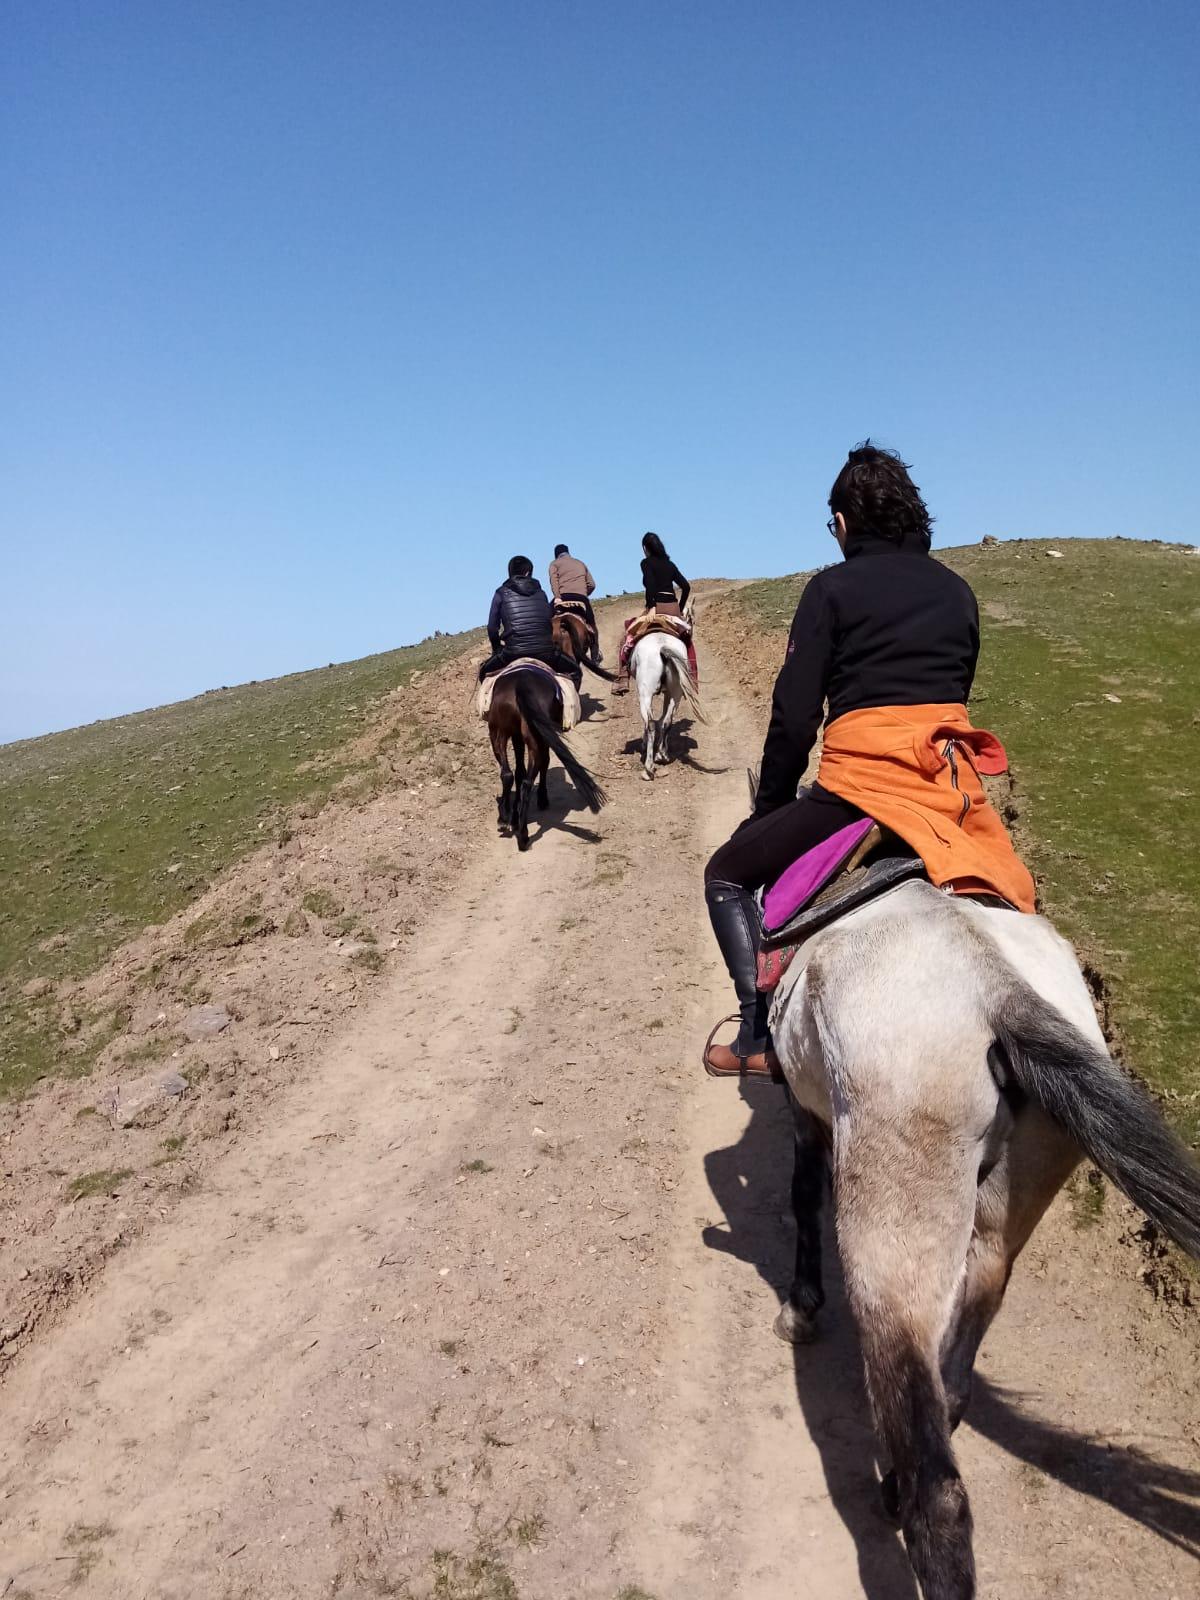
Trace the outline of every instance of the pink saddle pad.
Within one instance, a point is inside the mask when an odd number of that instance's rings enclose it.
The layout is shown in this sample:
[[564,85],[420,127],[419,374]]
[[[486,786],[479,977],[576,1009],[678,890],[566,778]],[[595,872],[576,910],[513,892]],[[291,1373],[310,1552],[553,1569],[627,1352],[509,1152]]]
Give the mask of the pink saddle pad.
[[830,881],[850,857],[874,824],[871,818],[865,817],[842,828],[804,854],[787,869],[767,892],[764,901],[764,929],[769,932],[782,927]]

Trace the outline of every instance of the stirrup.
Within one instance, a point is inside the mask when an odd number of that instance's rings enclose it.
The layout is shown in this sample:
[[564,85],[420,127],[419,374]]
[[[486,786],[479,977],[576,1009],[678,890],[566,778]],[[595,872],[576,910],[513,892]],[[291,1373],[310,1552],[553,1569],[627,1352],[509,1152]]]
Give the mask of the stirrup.
[[[784,1085],[786,1080],[774,1051],[770,1046],[764,1052],[768,1070],[761,1072],[756,1070],[752,1071],[747,1066],[747,1057],[734,1052],[739,1062],[739,1070],[736,1075],[740,1080],[753,1079],[764,1079]],[[720,1019],[711,1031],[706,1041],[702,1058],[705,1071],[711,1077],[721,1079],[734,1077],[734,1073],[713,1069],[708,1060],[709,1051],[719,1031],[731,1021],[741,1022],[741,1013],[737,1012]]]

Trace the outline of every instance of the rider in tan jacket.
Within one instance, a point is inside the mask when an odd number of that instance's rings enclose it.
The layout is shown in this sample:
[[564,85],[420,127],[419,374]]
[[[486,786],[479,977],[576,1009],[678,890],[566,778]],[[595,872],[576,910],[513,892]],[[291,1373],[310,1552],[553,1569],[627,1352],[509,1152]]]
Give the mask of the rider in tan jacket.
[[548,569],[553,600],[569,603],[583,612],[592,634],[595,661],[601,661],[597,626],[589,597],[596,587],[595,580],[584,562],[572,556],[564,543],[555,546],[555,556]]
[[[576,599],[586,603],[596,587],[594,579],[585,563],[571,555],[566,544],[559,544],[555,550],[555,558],[549,566],[549,578],[553,597]],[[590,621],[590,606],[589,602],[588,607]]]

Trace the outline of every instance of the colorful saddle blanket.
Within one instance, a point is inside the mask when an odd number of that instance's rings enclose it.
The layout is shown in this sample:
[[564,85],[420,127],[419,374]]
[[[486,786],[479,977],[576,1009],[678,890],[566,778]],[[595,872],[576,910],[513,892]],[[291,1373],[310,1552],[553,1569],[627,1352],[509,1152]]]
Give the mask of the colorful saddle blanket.
[[634,643],[652,632],[669,632],[685,642],[691,639],[693,630],[690,622],[682,617],[675,617],[652,612],[627,620],[626,625],[626,640]]
[[562,731],[571,731],[581,718],[581,704],[579,692],[571,678],[555,673],[547,663],[537,658],[517,658],[517,659],[479,683],[475,699],[477,714],[482,721],[487,719],[491,706],[495,685],[504,678],[518,672],[537,671],[554,682],[562,707]]

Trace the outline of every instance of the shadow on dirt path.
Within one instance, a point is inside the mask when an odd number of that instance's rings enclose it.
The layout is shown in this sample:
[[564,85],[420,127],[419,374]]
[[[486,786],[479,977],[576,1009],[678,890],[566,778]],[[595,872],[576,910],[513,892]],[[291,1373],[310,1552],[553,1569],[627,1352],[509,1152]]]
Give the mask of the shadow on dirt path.
[[[824,1211],[823,1243],[826,1296],[819,1339],[811,1345],[791,1347],[796,1399],[807,1431],[819,1451],[829,1501],[850,1534],[856,1552],[861,1592],[869,1600],[917,1600],[917,1592],[903,1548],[884,1515],[870,1468],[875,1442],[864,1388],[857,1335],[844,1293],[829,1204]],[[788,1212],[793,1150],[792,1115],[782,1088],[768,1083],[742,1083],[737,1087],[750,1114],[735,1144],[709,1151],[704,1158],[705,1176],[726,1224],[705,1226],[701,1235],[706,1248],[734,1257],[755,1270],[780,1304],[786,1298],[792,1275],[795,1234]]]

